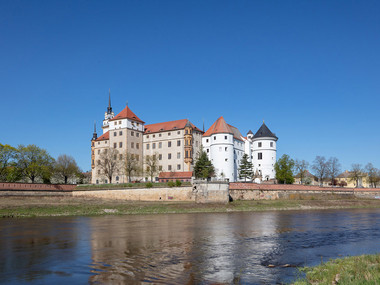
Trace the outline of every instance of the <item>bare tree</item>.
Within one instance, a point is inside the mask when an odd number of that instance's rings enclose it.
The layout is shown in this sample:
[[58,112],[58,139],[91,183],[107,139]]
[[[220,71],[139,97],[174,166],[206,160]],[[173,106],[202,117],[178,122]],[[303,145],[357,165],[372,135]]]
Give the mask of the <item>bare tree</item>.
[[309,168],[309,163],[307,161],[303,160],[298,160],[298,158],[295,162],[295,167],[297,174],[301,175],[300,176],[301,184],[303,184],[303,181],[305,176],[307,172],[308,166]]
[[151,182],[153,182],[153,178],[158,172],[159,166],[157,153],[152,155],[145,155],[144,162],[146,166],[145,171],[146,169],[146,172],[149,176],[151,178]]
[[360,185],[360,181],[363,176],[364,176],[363,171],[361,164],[352,164],[352,167],[350,173],[350,180],[356,182],[356,187],[359,187]]
[[375,168],[372,163],[368,163],[365,168],[366,172],[367,170],[368,177],[368,181],[371,187],[372,187],[376,188],[377,184],[380,182],[380,173],[379,169]]
[[67,184],[68,178],[69,178],[80,173],[80,170],[74,158],[71,156],[65,154],[58,156],[58,157],[54,164],[54,172],[59,180],[64,181],[65,184]]
[[325,157],[323,156],[316,156],[315,160],[313,162],[312,168],[315,172],[315,173],[319,180],[320,186],[324,185],[323,184],[323,180],[327,177],[328,171],[328,162],[327,162]]
[[139,171],[139,164],[135,155],[128,152],[126,152],[124,160],[124,170],[128,177],[128,181],[131,182],[131,178],[132,174],[137,174]]
[[114,148],[109,148],[111,149],[105,150],[100,154],[98,162],[98,166],[103,176],[104,176],[109,179],[109,183],[112,183],[112,179],[113,175],[118,174],[120,171],[122,166],[120,160],[118,160],[119,154],[118,150]]
[[333,187],[336,183],[335,178],[340,174],[341,170],[341,165],[336,157],[330,157],[327,163],[327,175],[331,180],[331,184]]

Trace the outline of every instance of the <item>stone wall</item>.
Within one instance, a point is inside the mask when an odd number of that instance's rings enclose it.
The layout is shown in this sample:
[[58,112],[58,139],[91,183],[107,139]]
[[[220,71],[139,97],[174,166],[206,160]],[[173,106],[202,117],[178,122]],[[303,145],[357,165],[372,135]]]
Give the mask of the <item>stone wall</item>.
[[228,182],[217,182],[197,181],[193,181],[193,195],[196,202],[201,203],[208,203],[212,202],[223,203],[229,203],[229,186]]
[[192,194],[192,187],[165,187],[161,188],[144,188],[136,189],[126,188],[120,189],[98,190],[76,190],[71,193],[75,197],[88,197],[108,199],[112,199],[132,201],[193,201],[195,200]]
[[6,183],[0,182],[0,196],[71,196],[71,194],[76,185],[54,184],[41,184],[37,183],[33,184],[27,183]]
[[288,199],[299,199],[317,197],[331,197],[331,195],[338,195],[341,197],[354,197],[354,196],[362,198],[380,198],[380,189],[376,188],[372,189],[366,188],[347,188],[327,187],[296,185],[272,184],[237,183],[230,183],[230,194],[233,200],[265,200]]

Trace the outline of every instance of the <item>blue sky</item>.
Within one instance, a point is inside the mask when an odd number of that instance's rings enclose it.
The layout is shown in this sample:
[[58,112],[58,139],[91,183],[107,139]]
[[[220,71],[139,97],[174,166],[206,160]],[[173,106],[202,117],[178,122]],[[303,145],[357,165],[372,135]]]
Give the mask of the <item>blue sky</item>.
[[352,163],[372,163],[380,169],[380,16],[380,1],[123,1],[0,1],[0,88],[2,112],[0,142],[13,145],[34,144],[46,149],[54,158],[63,153],[73,155],[83,170],[90,170],[90,140],[92,136],[94,119],[100,127],[107,106],[108,89],[111,88],[112,106],[116,114],[123,109],[127,101],[131,109],[145,122],[152,123],[188,118],[201,129],[203,118],[207,129],[220,115],[246,135],[249,129],[255,132],[264,120],[268,126],[278,137],[278,157],[285,153],[292,157],[312,162],[316,155],[339,157],[343,169],[349,169]]

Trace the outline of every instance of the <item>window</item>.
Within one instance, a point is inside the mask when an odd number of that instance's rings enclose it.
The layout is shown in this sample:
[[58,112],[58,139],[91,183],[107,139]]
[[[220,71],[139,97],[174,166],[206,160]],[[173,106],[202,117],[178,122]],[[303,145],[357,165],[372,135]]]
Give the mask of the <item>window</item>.
[[119,124],[122,124],[122,121],[119,121]]
[[119,131],[119,135],[122,136],[122,131]]
[[146,138],[149,138],[149,135],[147,135]]
[[119,148],[122,148],[122,142],[119,142]]
[[116,176],[116,179],[114,180],[119,181],[119,176]]
[[163,135],[160,133],[159,136],[160,137]]
[[156,147],[156,143],[152,143],[152,149],[155,149]]
[[117,148],[117,143],[114,143],[114,148]]
[[226,139],[224,140],[227,140],[227,136],[223,137]]
[[168,147],[171,147],[171,141],[168,142]]
[[137,154],[135,155],[136,161],[139,161],[139,155]]
[[114,136],[117,136],[117,131],[115,131],[114,134]]
[[270,142],[270,147],[273,147],[273,142]]
[[185,130],[185,134],[188,134],[188,130]]
[[155,135],[153,135],[153,138],[155,138]]
[[225,147],[225,151],[228,151],[228,147]]
[[177,134],[180,134],[180,131],[177,131]]
[[162,160],[162,154],[159,154],[159,160]]
[[134,132],[132,130],[131,135],[132,136],[134,136]]
[[168,153],[168,158],[170,161],[171,157],[171,153]]
[[216,140],[216,136],[214,136],[214,140]]
[[262,160],[262,153],[258,153],[258,160]]
[[168,136],[171,136],[171,133],[169,131]]
[[137,131],[136,133],[136,137],[139,137],[139,133]]
[[225,158],[226,163],[228,160],[228,158]]
[[136,143],[136,149],[139,149],[139,143]]
[[177,140],[177,146],[180,146],[181,145],[181,141],[179,140]]
[[206,152],[209,153],[209,149],[206,149]]
[[159,142],[159,146],[157,147],[162,148],[162,142]]
[[121,160],[123,159],[123,155],[121,153],[119,156],[120,161]]
[[181,157],[181,153],[179,152],[177,152],[177,159],[180,159]]
[[210,140],[206,139],[206,143],[210,142],[208,141]]
[[147,150],[149,150],[149,144],[147,144],[146,147]]
[[262,147],[262,142],[259,142],[258,145],[258,147]]
[[117,155],[115,153],[114,158],[114,160],[117,160]]
[[160,164],[159,169],[159,171],[162,171],[162,166]]
[[181,170],[181,165],[179,164],[177,164],[177,170]]
[[134,142],[131,142],[131,148],[134,148]]
[[168,165],[168,170],[171,171],[172,170],[172,166],[170,165]]
[[196,141],[196,147],[198,147],[198,141]]
[[98,170],[98,174],[101,174],[101,172],[102,171]]
[[100,150],[98,150],[98,154],[100,154]]
[[100,165],[100,160],[99,161],[98,159],[97,164]]

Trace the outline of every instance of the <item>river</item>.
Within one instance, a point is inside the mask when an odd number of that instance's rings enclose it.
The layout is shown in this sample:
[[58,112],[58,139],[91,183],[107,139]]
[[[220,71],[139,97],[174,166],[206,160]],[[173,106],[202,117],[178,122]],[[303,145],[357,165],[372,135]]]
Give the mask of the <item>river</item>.
[[233,283],[248,284],[279,284],[291,282],[300,275],[294,266],[312,266],[332,258],[380,252],[380,209],[357,209],[349,210],[274,211],[229,213],[144,215],[88,217],[59,217],[12,219],[5,218],[0,220],[0,284],[83,284],[87,283],[104,284],[229,284]]

